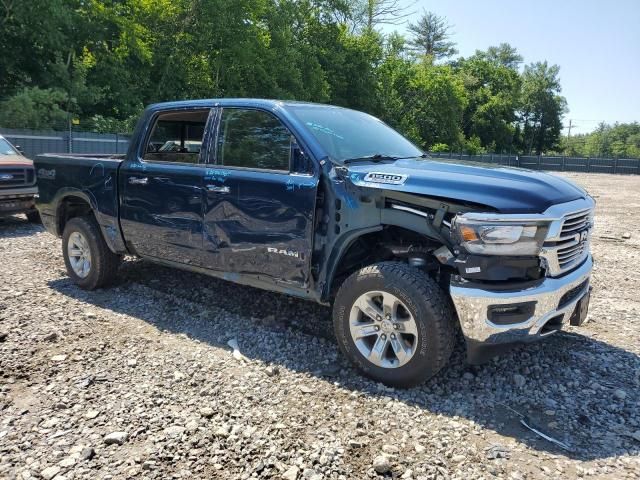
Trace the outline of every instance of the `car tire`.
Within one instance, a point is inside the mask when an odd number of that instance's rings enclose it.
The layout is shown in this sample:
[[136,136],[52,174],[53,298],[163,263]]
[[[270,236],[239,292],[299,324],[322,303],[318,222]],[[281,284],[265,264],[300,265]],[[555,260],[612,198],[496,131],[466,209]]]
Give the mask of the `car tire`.
[[39,213],[37,210],[34,210],[27,212],[26,215],[28,222],[38,224],[42,223],[41,222],[41,218]]
[[366,376],[389,386],[406,388],[422,383],[437,374],[448,362],[454,347],[456,330],[456,319],[445,292],[423,271],[400,262],[382,262],[364,268],[354,273],[343,282],[335,298],[333,309],[334,327],[338,345],[343,354]]
[[62,250],[67,271],[72,280],[81,288],[87,290],[92,290],[110,285],[116,278],[118,269],[122,261],[122,257],[112,252],[107,246],[97,223],[93,217],[75,217],[68,221],[64,229],[62,240]]

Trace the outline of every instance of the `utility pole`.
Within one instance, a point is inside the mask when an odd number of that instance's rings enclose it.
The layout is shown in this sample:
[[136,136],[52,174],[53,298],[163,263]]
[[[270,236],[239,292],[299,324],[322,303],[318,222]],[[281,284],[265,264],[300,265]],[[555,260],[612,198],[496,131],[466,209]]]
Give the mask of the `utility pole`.
[[[572,123],[572,119],[570,119],[569,122],[567,140],[567,148],[571,149],[570,148],[571,146],[570,144],[570,140],[571,130],[573,125]],[[565,151],[565,156],[566,154],[566,149]]]

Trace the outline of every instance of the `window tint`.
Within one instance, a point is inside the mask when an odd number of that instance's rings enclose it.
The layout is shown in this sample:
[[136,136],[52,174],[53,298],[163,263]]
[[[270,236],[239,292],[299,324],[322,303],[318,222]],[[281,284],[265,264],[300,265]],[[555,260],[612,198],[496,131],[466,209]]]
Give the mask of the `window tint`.
[[198,163],[203,140],[204,132],[209,110],[202,111],[170,112],[160,114],[157,119],[145,151],[144,159],[149,160],[184,163]]
[[289,170],[292,137],[288,129],[275,117],[269,113],[257,110],[231,109],[224,109],[222,115],[219,139],[218,154],[221,165],[235,166],[258,169]]

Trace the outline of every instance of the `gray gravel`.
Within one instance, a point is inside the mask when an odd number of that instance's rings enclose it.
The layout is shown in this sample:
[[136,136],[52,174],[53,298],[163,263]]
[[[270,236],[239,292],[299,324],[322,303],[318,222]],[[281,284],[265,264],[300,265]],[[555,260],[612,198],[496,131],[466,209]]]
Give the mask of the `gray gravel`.
[[[574,175],[598,197],[594,250],[597,262],[590,323],[537,344],[519,348],[479,368],[466,365],[459,347],[450,368],[423,386],[409,390],[393,390],[360,377],[339,355],[332,336],[329,310],[307,302],[132,260],[124,263],[119,284],[108,290],[82,292],[65,275],[59,241],[18,216],[0,222],[0,478],[89,479],[154,478],[269,478],[295,480],[390,478],[416,479],[535,478],[640,478],[640,273],[640,234],[624,238],[623,233],[636,231],[640,215],[640,177]],[[571,447],[567,452],[522,426],[519,414],[547,434]]]

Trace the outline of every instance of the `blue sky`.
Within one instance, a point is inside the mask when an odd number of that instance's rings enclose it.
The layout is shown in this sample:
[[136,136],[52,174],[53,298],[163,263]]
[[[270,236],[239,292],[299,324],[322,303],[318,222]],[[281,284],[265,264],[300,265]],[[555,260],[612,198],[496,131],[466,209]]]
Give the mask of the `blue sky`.
[[[564,120],[565,127],[572,120],[572,133],[583,133],[593,130],[600,121],[613,122],[640,121],[640,0],[537,0],[519,1],[497,0],[400,0],[405,5],[412,5],[411,10],[416,12],[408,20],[414,22],[424,8],[445,17],[452,26],[453,38],[462,56],[469,56],[476,50],[506,42],[517,48],[526,63],[543,60],[559,65],[563,94],[567,98],[569,111]],[[385,32],[397,30],[404,34],[405,26],[384,27]]]

